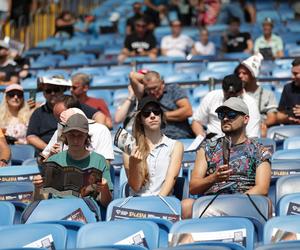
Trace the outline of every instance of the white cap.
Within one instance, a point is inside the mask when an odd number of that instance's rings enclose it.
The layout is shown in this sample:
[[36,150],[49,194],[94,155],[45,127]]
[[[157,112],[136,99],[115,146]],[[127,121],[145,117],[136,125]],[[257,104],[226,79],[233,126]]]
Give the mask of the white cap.
[[[241,65],[245,66],[250,72],[251,72],[252,76],[256,78],[259,74],[260,67],[263,59],[263,55],[260,53],[258,53],[254,55],[246,59],[247,60],[242,61]],[[239,67],[238,65],[237,69]]]
[[62,86],[66,86],[71,87],[72,85],[72,84],[71,80],[68,80],[59,78],[51,77],[53,78],[44,77],[40,77],[39,79],[40,83],[47,84]]
[[61,122],[65,124],[69,118],[70,117],[75,114],[80,114],[84,116],[84,117],[88,119],[88,123],[90,124],[95,123],[95,121],[87,118],[85,114],[81,109],[77,108],[70,108],[64,111],[60,114],[60,118]]

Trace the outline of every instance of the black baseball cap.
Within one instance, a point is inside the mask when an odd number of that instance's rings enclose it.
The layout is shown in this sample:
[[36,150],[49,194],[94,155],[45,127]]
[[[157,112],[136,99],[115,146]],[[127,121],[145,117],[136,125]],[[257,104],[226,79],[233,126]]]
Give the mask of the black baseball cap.
[[225,76],[222,82],[222,89],[226,92],[236,93],[241,91],[243,88],[243,83],[241,79],[237,76],[234,74],[229,75]]
[[138,110],[142,110],[147,104],[152,103],[157,105],[161,108],[160,102],[156,99],[152,97],[148,96],[144,97],[139,101],[138,107]]

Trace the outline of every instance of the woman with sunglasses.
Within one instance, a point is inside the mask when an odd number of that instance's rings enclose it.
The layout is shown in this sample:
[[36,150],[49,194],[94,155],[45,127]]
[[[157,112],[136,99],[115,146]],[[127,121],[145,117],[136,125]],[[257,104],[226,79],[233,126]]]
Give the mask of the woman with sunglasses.
[[164,196],[171,195],[177,177],[179,173],[183,156],[183,147],[182,143],[169,138],[162,133],[161,129],[164,125],[164,115],[159,102],[155,99],[151,97],[145,97],[139,102],[138,111],[135,118],[133,128],[133,134],[136,140],[136,145],[133,149],[130,155],[125,154],[123,155],[124,165],[128,179],[128,183],[131,189],[131,195],[160,195]]
[[7,86],[4,92],[4,96],[0,105],[0,127],[5,131],[5,135],[12,137],[16,139],[15,143],[20,144],[27,144],[26,138],[26,134],[28,123],[33,110],[31,110],[27,102],[24,101],[24,91],[22,87],[18,84],[12,84]]

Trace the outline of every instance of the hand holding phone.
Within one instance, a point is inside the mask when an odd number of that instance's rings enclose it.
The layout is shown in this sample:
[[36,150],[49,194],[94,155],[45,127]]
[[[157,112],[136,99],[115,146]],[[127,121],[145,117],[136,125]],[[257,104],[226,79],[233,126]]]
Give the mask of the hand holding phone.
[[227,181],[229,178],[232,172],[232,169],[226,164],[227,165],[222,165],[217,167],[215,172],[214,174],[215,178],[215,182],[220,182]]

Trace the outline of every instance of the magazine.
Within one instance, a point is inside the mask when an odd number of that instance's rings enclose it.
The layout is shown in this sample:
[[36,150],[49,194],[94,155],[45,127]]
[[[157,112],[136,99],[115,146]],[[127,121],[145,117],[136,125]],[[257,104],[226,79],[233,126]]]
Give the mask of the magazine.
[[115,245],[138,245],[142,246],[146,248],[149,248],[145,238],[144,232],[142,230],[122,240],[115,243]]
[[197,242],[208,241],[234,242],[235,243],[242,245],[246,248],[246,231],[245,227],[240,229],[236,229],[220,231],[208,232],[191,232],[175,234],[169,234],[169,245],[173,247],[174,246],[175,246]]
[[272,243],[276,243],[282,241],[299,240],[300,238],[300,234],[297,232],[286,231],[278,228],[273,228],[271,241]]
[[4,39],[4,41],[8,44],[11,51],[16,51],[20,56],[23,52],[24,48],[24,43],[22,43],[18,41],[14,40],[7,36]]
[[125,153],[129,155],[130,155],[133,148],[136,144],[136,141],[134,137],[128,132],[124,129],[120,127],[117,132],[114,138],[114,145],[120,149]]
[[58,196],[64,196],[73,195],[78,197],[81,196],[97,196],[95,191],[96,187],[96,184],[102,180],[102,173],[99,169],[93,168],[81,169],[77,167],[73,166],[69,166],[65,167],[61,166],[55,162],[45,162],[41,167],[41,172],[44,179],[44,185],[43,192],[47,193],[51,193]]
[[191,151],[195,151],[199,149],[202,143],[205,138],[204,136],[200,135],[198,135],[193,141],[187,149],[185,150],[186,152]]
[[23,247],[26,248],[45,248],[49,250],[55,250],[54,241],[52,236],[51,234],[28,244]]
[[62,220],[77,221],[82,222],[86,224],[87,222],[87,220],[83,213],[84,212],[80,209],[82,208],[78,208],[78,209],[74,211],[70,214],[63,218],[62,219]]

